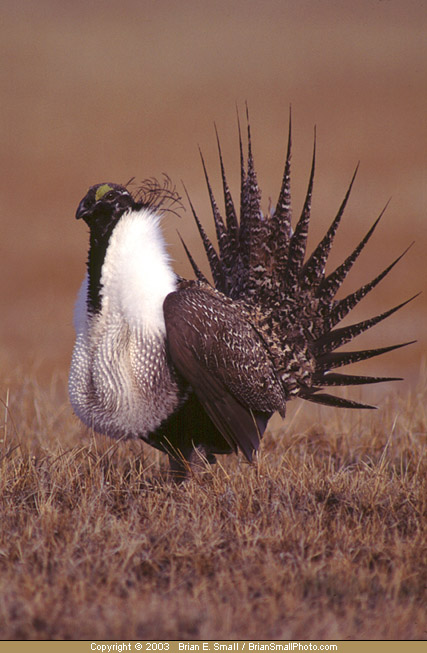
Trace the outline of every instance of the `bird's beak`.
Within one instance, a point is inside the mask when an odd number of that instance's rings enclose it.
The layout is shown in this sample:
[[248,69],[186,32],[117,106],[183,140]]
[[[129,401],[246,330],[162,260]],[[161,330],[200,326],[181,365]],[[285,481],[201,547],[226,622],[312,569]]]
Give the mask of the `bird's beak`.
[[77,209],[75,217],[78,219],[84,218],[87,214],[88,210],[85,203],[85,199],[83,199],[80,203]]

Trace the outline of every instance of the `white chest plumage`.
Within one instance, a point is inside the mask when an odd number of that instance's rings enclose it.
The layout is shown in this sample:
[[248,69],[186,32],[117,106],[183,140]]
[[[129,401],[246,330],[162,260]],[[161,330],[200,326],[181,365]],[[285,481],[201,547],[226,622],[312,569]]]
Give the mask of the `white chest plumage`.
[[78,296],[75,312],[76,341],[73,353],[69,382],[70,399],[76,413],[85,424],[97,431],[115,437],[143,437],[155,430],[180,403],[181,397],[174,374],[167,362],[163,308],[164,298],[175,289],[176,282],[161,235],[158,217],[147,209],[125,212],[113,231],[106,252],[102,268],[100,294],[100,312],[93,313],[87,308],[88,276],[84,280]]

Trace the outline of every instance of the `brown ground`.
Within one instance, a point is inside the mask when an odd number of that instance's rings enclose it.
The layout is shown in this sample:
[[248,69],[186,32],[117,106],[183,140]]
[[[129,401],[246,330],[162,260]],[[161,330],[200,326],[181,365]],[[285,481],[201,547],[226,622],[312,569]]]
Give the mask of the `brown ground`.
[[424,639],[427,635],[426,603],[427,553],[424,524],[427,510],[426,381],[411,396],[386,398],[379,411],[355,412],[310,408],[297,412],[292,404],[285,429],[276,424],[266,436],[256,465],[250,466],[237,457],[223,457],[219,465],[177,487],[166,479],[163,455],[147,449],[141,463],[141,447],[135,443],[118,445],[102,437],[85,436],[60,396],[64,379],[57,379],[48,390],[22,375],[9,402],[10,414],[0,458],[0,631],[4,639],[325,639]]
[[[24,448],[7,459],[6,487],[12,502],[7,509],[0,617],[8,616],[7,636],[153,636],[151,626],[167,608],[172,617],[159,636],[243,636],[244,619],[250,619],[254,629],[246,636],[423,636],[419,556],[421,482],[419,436],[426,431],[418,373],[425,349],[426,277],[426,9],[423,2],[388,1],[334,2],[301,1],[173,2],[17,2],[3,1],[0,51],[2,90],[1,116],[0,399],[11,406],[7,436],[24,440]],[[277,196],[283,164],[289,103],[293,112],[293,184],[295,213],[300,209],[309,171],[314,123],[317,127],[318,151],[311,245],[321,236],[336,211],[358,159],[361,169],[332,259],[341,260],[393,195],[386,217],[345,288],[349,291],[373,276],[413,241],[415,245],[397,268],[361,306],[356,316],[368,316],[423,290],[421,297],[360,341],[369,347],[418,338],[418,343],[362,367],[366,370],[405,376],[400,399],[388,397],[389,386],[376,395],[384,411],[374,429],[366,416],[360,458],[354,430],[359,418],[322,412],[322,450],[312,457],[310,424],[288,426],[283,445],[267,445],[258,472],[237,464],[181,491],[159,488],[153,494],[134,466],[128,478],[124,453],[114,453],[104,472],[103,459],[74,420],[66,402],[65,379],[73,341],[72,306],[84,269],[88,234],[72,217],[88,186],[100,181],[124,182],[167,173],[179,185],[183,179],[205,225],[210,219],[197,145],[202,146],[216,189],[219,183],[213,123],[217,124],[232,185],[236,189],[238,170],[235,104],[242,110],[246,99],[250,108],[256,165],[265,205]],[[194,249],[198,244],[188,211],[180,219],[168,216],[165,227],[178,272],[190,274],[176,234],[177,227]],[[88,617],[86,625],[52,616],[70,600]],[[413,422],[403,425],[395,442],[384,449],[393,428],[410,411]],[[352,573],[354,602],[335,598]],[[232,584],[242,608],[238,615],[225,609]],[[67,465],[53,463],[60,449],[76,447],[80,437],[83,448],[66,453]],[[283,536],[265,525],[273,510],[276,530],[280,520]],[[89,569],[103,585],[89,592]],[[205,624],[197,612],[200,600],[209,606]],[[276,579],[264,604],[265,578]],[[410,461],[408,471],[397,472],[397,460]],[[166,549],[174,537],[178,547],[168,559]],[[205,541],[210,542],[200,558],[193,551]],[[107,539],[111,548],[104,563],[102,553]],[[26,457],[27,448],[36,450],[36,460]],[[197,588],[187,580],[199,573]],[[133,627],[126,634],[124,613]],[[196,505],[194,515],[186,514],[188,505]],[[70,556],[72,570],[60,562]],[[277,608],[286,586],[282,612]],[[158,532],[147,527],[154,518]]]

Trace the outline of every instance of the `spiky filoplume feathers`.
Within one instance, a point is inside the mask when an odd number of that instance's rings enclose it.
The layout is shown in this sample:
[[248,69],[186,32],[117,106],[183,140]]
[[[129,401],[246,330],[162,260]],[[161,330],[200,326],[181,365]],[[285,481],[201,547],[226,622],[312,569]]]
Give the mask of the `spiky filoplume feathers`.
[[370,282],[339,301],[334,297],[377,226],[382,214],[350,255],[335,271],[325,275],[325,265],[356,176],[357,168],[337,215],[322,240],[307,259],[306,250],[315,167],[315,148],[306,196],[301,215],[293,229],[291,225],[290,175],[291,137],[290,127],[283,180],[275,209],[268,215],[262,214],[248,122],[248,155],[245,163],[239,127],[241,171],[240,208],[239,219],[227,182],[219,141],[218,146],[226,218],[219,211],[202,158],[216,231],[218,252],[210,241],[190,201],[190,205],[207,255],[214,284],[210,284],[184,245],[198,281],[185,281],[174,276],[161,235],[158,216],[162,209],[161,194],[150,181],[148,198],[143,192],[132,195],[127,188],[113,184],[99,184],[91,188],[79,206],[76,216],[84,218],[90,229],[88,274],[79,297],[76,313],[77,336],[70,375],[70,397],[76,413],[88,426],[115,437],[138,437],[169,453],[174,466],[191,457],[194,448],[201,448],[210,461],[214,454],[241,450],[250,461],[271,416],[276,410],[284,417],[287,400],[297,397],[314,402],[350,408],[372,407],[328,394],[323,388],[381,382],[396,378],[357,376],[330,371],[390,351],[407,343],[369,350],[342,352],[334,351],[400,309],[407,301],[370,319],[341,328],[334,327],[389,273],[401,256]]

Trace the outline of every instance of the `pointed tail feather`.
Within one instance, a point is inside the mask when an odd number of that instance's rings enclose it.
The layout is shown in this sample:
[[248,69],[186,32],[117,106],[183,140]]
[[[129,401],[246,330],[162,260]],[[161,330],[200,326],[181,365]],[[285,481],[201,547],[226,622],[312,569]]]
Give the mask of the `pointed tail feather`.
[[319,378],[314,377],[314,381],[316,385],[333,386],[347,386],[371,384],[393,381],[399,381],[404,380],[400,377],[377,377],[353,375],[336,373],[331,372],[324,375],[319,375]]
[[292,209],[291,206],[291,190],[290,186],[291,178],[291,161],[292,131],[291,110],[289,110],[289,117],[288,140],[286,158],[281,187],[275,210],[271,218],[271,228],[275,246],[276,267],[280,277],[280,266],[287,261],[287,250],[292,231],[291,226]]
[[245,163],[243,151],[243,146],[240,123],[239,114],[237,110],[238,135],[239,141],[240,165],[240,230],[241,228],[243,218],[243,221],[247,210],[247,196],[246,198],[247,191],[246,176]]
[[326,303],[332,300],[335,295],[350,271],[353,265],[371,237],[383,215],[388,205],[388,202],[374,223],[365,236],[355,249],[339,267],[327,277],[324,280],[319,287],[317,294],[321,300],[321,301]]
[[314,181],[316,150],[316,135],[315,133],[311,169],[304,205],[301,215],[290,241],[285,278],[283,282],[288,291],[295,290],[298,286],[298,277],[304,261],[310,216],[311,208],[312,193]]
[[226,277],[222,262],[219,257],[215,249],[207,235],[196,213],[185,186],[184,187],[188,201],[202,241],[214,281],[215,287],[221,290],[225,290],[226,283],[225,279]]
[[352,325],[324,333],[315,343],[314,349],[315,355],[320,355],[327,352],[332,351],[349,342],[362,333],[376,325],[396,312],[413,300],[420,294],[418,293],[409,299],[379,315]]
[[376,409],[376,407],[368,404],[365,404],[350,400],[323,393],[313,393],[303,397],[304,399],[309,401],[315,403],[343,408],[362,409]]
[[382,279],[386,277],[393,268],[402,258],[405,255],[412,245],[410,245],[407,249],[376,277],[370,282],[361,287],[356,291],[337,303],[336,305],[329,315],[326,321],[329,329],[336,325],[338,323],[378,284]]
[[193,270],[198,280],[201,281],[208,283],[208,282],[205,276],[195,262],[189,250],[180,234],[178,231],[178,235],[180,239]]
[[352,188],[360,165],[358,163],[345,196],[334,220],[326,234],[322,240],[313,252],[303,267],[301,286],[312,288],[318,285],[323,279],[325,266],[339,225],[351,193]]
[[410,341],[401,344],[368,350],[355,351],[351,352],[333,353],[328,353],[319,357],[316,362],[318,371],[324,371],[332,369],[371,358],[394,350],[414,343],[416,341]]
[[230,250],[228,234],[225,227],[223,219],[220,213],[214,196],[212,190],[203,155],[201,151],[199,150],[206,182],[214,221],[216,232],[216,236],[218,244],[220,260],[223,262],[226,269],[230,267],[232,257]]
[[244,206],[241,213],[239,239],[241,256],[249,277],[252,270],[257,266],[259,249],[263,246],[263,238],[265,222],[261,220],[260,194],[255,171],[252,149],[250,125],[248,120],[247,129],[248,146],[247,167],[244,183]]
[[233,200],[231,194],[227,181],[225,171],[218,133],[215,125],[215,128],[220,163],[223,191],[227,228],[230,246],[233,251],[237,251],[238,243],[238,234],[239,226]]

